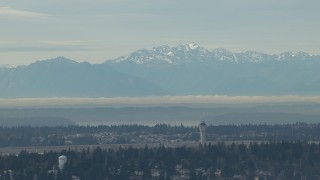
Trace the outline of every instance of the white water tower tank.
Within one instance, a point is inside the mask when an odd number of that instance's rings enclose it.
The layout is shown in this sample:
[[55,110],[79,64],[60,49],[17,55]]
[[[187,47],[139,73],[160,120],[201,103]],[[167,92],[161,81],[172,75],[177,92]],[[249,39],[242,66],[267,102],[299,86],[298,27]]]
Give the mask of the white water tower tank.
[[67,161],[67,157],[63,155],[61,155],[60,157],[59,155],[58,161],[59,165],[58,165],[61,172],[63,169],[63,168]]

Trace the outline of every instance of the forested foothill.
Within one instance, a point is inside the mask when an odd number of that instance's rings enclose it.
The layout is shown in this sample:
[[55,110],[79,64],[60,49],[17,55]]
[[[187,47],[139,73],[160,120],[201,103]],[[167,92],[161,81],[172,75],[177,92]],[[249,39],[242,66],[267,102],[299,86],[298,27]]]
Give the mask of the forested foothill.
[[[161,144],[180,142],[199,142],[199,128],[194,126],[158,124],[154,126],[136,125],[115,125],[109,126],[105,125],[95,126],[63,126],[45,127],[41,126],[37,127],[28,126],[12,127],[0,127],[0,147],[12,147],[35,146],[53,146],[76,145],[113,144],[130,144],[157,143]],[[209,125],[206,132],[207,141],[294,141],[320,141],[320,124],[294,123],[296,124],[268,125],[219,125],[217,126]]]
[[[87,180],[101,180],[110,179],[114,180],[135,179],[241,179],[279,179],[283,180],[320,179],[320,144],[301,142],[262,142],[264,143],[234,144],[227,145],[223,143],[199,145],[198,147],[166,147],[162,146],[154,147],[135,148],[133,147],[113,149],[105,149],[97,148],[93,150],[85,149],[78,151],[65,150],[60,152],[30,153],[23,151],[16,155],[6,155],[0,156],[0,180],[6,180],[11,179],[28,180],[32,179],[51,180],[55,179],[62,180],[78,179]],[[58,167],[58,156],[64,155],[68,158],[61,171]]]

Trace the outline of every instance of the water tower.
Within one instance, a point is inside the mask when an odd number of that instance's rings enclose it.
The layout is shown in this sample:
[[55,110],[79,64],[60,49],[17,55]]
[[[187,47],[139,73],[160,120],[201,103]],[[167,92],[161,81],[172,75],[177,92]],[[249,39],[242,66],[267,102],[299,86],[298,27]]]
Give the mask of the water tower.
[[67,161],[67,157],[63,155],[61,155],[60,157],[59,155],[58,161],[59,165],[58,166],[61,172],[63,170],[64,166],[65,165]]
[[204,145],[206,141],[206,132],[207,124],[205,122],[202,122],[199,124],[200,134],[201,139],[200,142],[203,146]]

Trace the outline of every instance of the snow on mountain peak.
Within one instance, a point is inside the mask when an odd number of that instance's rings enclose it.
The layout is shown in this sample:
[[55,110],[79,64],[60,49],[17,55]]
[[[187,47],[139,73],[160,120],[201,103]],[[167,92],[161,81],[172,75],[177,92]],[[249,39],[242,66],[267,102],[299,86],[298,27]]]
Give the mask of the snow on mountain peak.
[[254,63],[259,63],[267,60],[271,60],[280,61],[290,59],[303,59],[310,56],[309,54],[302,52],[290,52],[284,53],[277,55],[271,55],[254,51],[242,51],[235,53],[231,52],[224,48],[217,48],[211,51],[204,48],[196,44],[192,43],[190,44],[180,45],[172,47],[166,45],[155,47],[151,49],[141,49],[136,51],[132,53],[128,56],[123,56],[111,61],[115,63],[124,62],[131,62],[137,64],[161,64],[165,63],[170,64],[179,64],[195,62],[217,61],[228,61],[234,63],[243,63],[247,62]]
[[174,56],[174,53],[171,51],[166,54],[169,56]]
[[262,53],[254,51],[241,51],[237,53],[235,53],[235,56],[237,56],[237,60],[238,59],[242,61],[246,61],[258,63],[261,62],[266,59],[266,58],[271,55],[269,55]]
[[280,61],[287,60],[285,59],[292,58],[298,58],[303,59],[312,55],[309,54],[304,52],[298,51],[288,51],[290,52],[285,52],[278,55],[277,56],[277,60]]
[[226,60],[231,61],[235,61],[233,62],[237,61],[237,59],[232,52],[231,52],[224,48],[217,48],[212,51],[211,52],[214,58],[221,61]]
[[187,47],[191,50],[193,50],[199,48],[199,45],[192,43],[188,44],[187,43]]
[[0,65],[0,69],[9,69],[14,68],[16,67],[11,65],[5,64],[4,65]]

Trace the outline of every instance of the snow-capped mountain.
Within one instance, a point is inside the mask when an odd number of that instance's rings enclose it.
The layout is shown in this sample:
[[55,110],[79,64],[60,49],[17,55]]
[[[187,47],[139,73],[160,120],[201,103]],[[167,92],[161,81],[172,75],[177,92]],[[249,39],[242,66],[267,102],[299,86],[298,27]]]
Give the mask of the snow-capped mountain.
[[243,51],[234,53],[223,48],[210,50],[195,44],[188,44],[186,45],[179,45],[174,47],[164,46],[155,47],[151,49],[144,49],[136,51],[127,56],[118,58],[114,60],[106,61],[105,64],[109,65],[121,72],[146,79],[151,82],[176,95],[203,94],[263,95],[296,94],[320,94],[320,56],[315,56],[301,52],[289,52],[273,55],[252,51]]
[[140,96],[181,95],[283,95],[291,94],[300,95],[320,95],[320,56],[311,55],[303,52],[287,52],[276,55],[271,55],[253,51],[232,52],[222,48],[209,50],[196,44],[189,44],[172,47],[165,45],[157,47],[135,51],[128,56],[124,56],[101,64],[91,64],[87,62],[80,63],[76,61],[62,57],[40,61],[25,66],[9,67],[0,68],[0,98],[7,97],[89,97]]
[[160,47],[155,47],[149,50],[147,49],[142,49],[134,52],[128,56],[121,57],[111,61],[116,63],[123,62],[128,62],[128,61],[132,62],[136,64],[161,63],[174,64],[181,64],[187,62],[192,62],[195,58],[201,60],[205,60],[209,58],[210,58],[210,52],[204,48],[199,46],[195,44],[189,44],[185,45],[179,45],[175,47],[169,47],[168,45],[158,46]]
[[278,55],[276,55],[275,59],[277,59],[279,61],[284,61],[289,59],[302,60],[306,60],[306,59],[314,56],[307,53],[299,51],[292,51],[290,52],[285,52]]
[[263,53],[252,51],[243,51],[234,53],[223,48],[218,48],[213,50],[209,50],[196,44],[187,44],[185,45],[180,45],[173,47],[166,45],[161,46],[150,49],[144,49],[138,50],[132,53],[128,56],[125,56],[109,61],[115,63],[122,63],[129,62],[137,64],[168,64],[177,65],[186,63],[197,62],[224,61],[236,63],[252,62],[253,63],[260,63],[264,61],[284,61],[292,59],[298,59],[303,60],[312,57],[312,55],[302,52],[287,52],[275,55],[271,55]]

